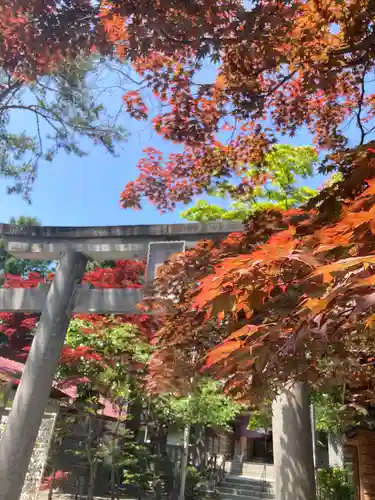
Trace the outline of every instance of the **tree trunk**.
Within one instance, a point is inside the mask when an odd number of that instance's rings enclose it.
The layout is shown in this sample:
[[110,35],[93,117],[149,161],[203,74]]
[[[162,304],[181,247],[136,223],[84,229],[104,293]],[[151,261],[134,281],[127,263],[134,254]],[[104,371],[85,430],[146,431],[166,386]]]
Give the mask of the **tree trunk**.
[[132,432],[134,441],[138,442],[140,425],[141,421],[141,417],[143,408],[142,400],[138,397],[134,397],[134,400],[129,404],[128,413],[129,417],[126,422],[126,427]]
[[127,403],[121,407],[120,412],[112,439],[111,462],[111,500],[115,500],[117,491],[116,478],[116,468],[117,470],[116,461],[116,454],[118,446],[118,440],[119,442],[118,435],[120,424],[126,419],[127,413]]
[[[154,441],[155,449],[155,454],[154,471],[153,469],[154,476],[154,480],[155,500],[161,500],[163,496],[163,491],[162,472],[166,473],[163,467],[163,462],[165,454],[165,450],[163,450],[163,443],[165,437],[162,424],[159,424],[156,435],[150,439]],[[167,495],[171,492],[168,490]],[[171,488],[173,489],[174,484]]]
[[64,343],[67,328],[71,317],[73,305],[73,296],[76,284],[81,280],[85,270],[87,258],[77,252],[67,251],[60,259],[56,274],[47,296],[46,300],[22,377],[12,407],[4,434],[0,444],[0,500],[18,500],[20,496],[39,429],[48,400],[61,349]]
[[97,473],[98,465],[98,460],[96,459],[95,458],[92,464],[90,464],[90,475],[88,489],[87,496],[87,500],[93,500],[94,498],[95,486]]
[[310,405],[311,430],[312,438],[312,444],[313,460],[314,464],[315,482],[317,481],[318,458],[317,453],[316,431],[315,416],[315,406],[313,402],[311,402]]
[[190,426],[189,424],[186,424],[184,428],[183,452],[181,464],[181,476],[180,487],[179,500],[184,500],[185,498],[186,477],[187,471],[189,451]]
[[111,500],[115,500],[116,496],[116,473],[115,464],[112,455],[111,472]]
[[[86,453],[87,459],[89,466],[89,481],[87,493],[87,500],[93,500],[98,461],[94,453],[94,449],[95,431],[94,427],[96,423],[97,423],[93,414],[89,411],[86,420],[88,429],[88,433],[86,443]],[[99,439],[99,436],[96,438]]]
[[206,451],[205,426],[201,424],[197,424],[194,426],[195,432],[194,431],[195,439],[194,447],[196,454],[196,460],[194,465],[199,468],[200,472],[205,471],[206,465]]

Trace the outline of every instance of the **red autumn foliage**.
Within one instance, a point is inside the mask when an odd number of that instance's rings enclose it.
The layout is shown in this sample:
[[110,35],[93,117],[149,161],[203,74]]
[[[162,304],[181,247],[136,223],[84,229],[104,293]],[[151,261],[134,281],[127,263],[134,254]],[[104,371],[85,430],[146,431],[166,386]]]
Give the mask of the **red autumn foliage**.
[[[373,331],[375,320],[375,229],[373,221],[375,210],[375,163],[365,146],[352,152],[346,158],[352,168],[347,169],[341,182],[325,188],[311,203],[311,210],[301,209],[282,213],[269,211],[249,219],[244,234],[231,237],[220,245],[204,241],[194,249],[175,257],[160,270],[155,285],[157,293],[156,305],[163,310],[173,312],[165,320],[155,339],[158,347],[151,363],[150,386],[173,384],[178,387],[183,385],[194,370],[206,370],[226,381],[226,389],[239,397],[254,400],[270,395],[288,379],[308,377],[312,385],[323,388],[334,385],[351,387],[350,397],[365,404],[375,399],[374,370],[369,361],[374,353]],[[163,300],[167,290],[178,298],[172,309],[170,301]],[[192,362],[191,351],[199,354]]]
[[[185,202],[230,178],[237,176],[237,195],[250,194],[255,185],[244,174],[249,164],[262,165],[265,154],[276,140],[276,134],[294,136],[301,126],[310,131],[320,152],[328,155],[321,166],[324,173],[339,169],[345,178],[339,184],[325,187],[308,208],[298,213],[283,214],[268,212],[250,221],[243,236],[232,238],[221,247],[206,241],[166,265],[156,283],[159,298],[174,295],[176,300],[156,298],[151,307],[159,307],[170,314],[155,339],[160,347],[152,361],[154,385],[181,382],[192,369],[191,350],[195,348],[197,370],[205,365],[228,381],[228,388],[254,397],[292,376],[298,377],[307,371],[316,383],[342,379],[353,383],[353,371],[372,384],[368,366],[361,362],[371,353],[373,253],[372,193],[374,174],[373,144],[362,147],[374,131],[374,95],[368,82],[375,66],[374,5],[357,1],[247,2],[241,0],[139,1],[123,0],[102,4],[100,17],[109,40],[117,45],[118,55],[131,61],[142,80],[142,88],[150,88],[161,103],[161,113],[152,120],[154,128],[162,137],[183,144],[183,152],[164,158],[160,151],[147,149],[139,164],[140,176],[124,188],[121,198],[124,207],[140,208],[142,199],[146,198],[163,211],[173,209],[178,202]],[[359,149],[352,151],[348,149],[348,123],[357,127]],[[205,82],[204,63],[207,59],[216,64],[216,77]],[[224,128],[228,135],[220,142],[215,135]],[[132,99],[126,99],[128,111],[132,112]],[[140,95],[134,96],[135,112]]]
[[145,119],[148,117],[148,111],[147,107],[143,101],[139,91],[129,91],[123,96],[123,100],[126,106],[128,113],[134,118],[138,120]]
[[0,24],[3,40],[0,49],[1,66],[7,73],[19,81],[33,81],[37,77],[50,73],[62,61],[86,54],[90,54],[96,38],[103,41],[102,46],[104,50],[104,29],[95,22],[96,11],[88,0],[71,0],[62,3],[55,0],[39,1],[16,0],[11,2],[0,1]]
[[86,273],[83,279],[83,283],[88,283],[95,288],[142,288],[145,269],[145,265],[144,261],[134,261],[125,260],[121,261],[117,261],[115,268],[109,267],[97,268],[94,270]]
[[90,361],[94,361],[100,363],[102,360],[102,356],[96,352],[91,348],[87,346],[79,346],[73,349],[67,346],[63,346],[60,356],[60,363],[69,366],[74,365],[78,359],[79,360],[84,359]]
[[[142,91],[151,90],[160,103],[161,114],[152,117],[155,130],[165,138],[185,145],[183,153],[165,158],[147,153],[139,164],[140,174],[137,180],[127,185],[121,197],[123,206],[139,207],[143,196],[163,210],[167,210],[233,175],[239,176],[239,192],[250,189],[241,173],[248,162],[261,164],[265,153],[275,141],[275,134],[294,135],[300,127],[306,127],[314,136],[314,140],[319,150],[338,151],[347,145],[346,127],[349,122],[357,124],[361,145],[372,131],[371,123],[374,117],[374,94],[367,83],[374,66],[374,34],[372,25],[375,8],[371,3],[352,0],[343,3],[338,0],[284,2],[280,1],[204,0],[116,0],[96,2],[72,0],[63,3],[52,0],[47,2],[19,0],[0,4],[0,24],[4,38],[0,53],[4,68],[11,74],[26,80],[49,72],[59,61],[95,51],[105,55],[116,53],[123,60],[140,76],[140,84],[125,94],[124,99],[127,111],[138,119],[149,118]],[[204,70],[206,61],[215,65],[216,75],[210,78]],[[217,134],[224,127],[229,134],[228,140],[218,141]]]
[[[193,0],[185,3],[180,0],[150,2],[141,0],[135,4],[130,0],[103,3],[100,17],[109,41],[115,44],[122,58],[132,61],[134,70],[140,75],[141,84],[126,101],[130,113],[133,99],[135,114],[143,89],[150,89],[161,104],[161,113],[152,119],[154,128],[162,137],[184,145],[183,153],[163,158],[161,154],[147,151],[139,163],[140,174],[137,180],[128,184],[121,196],[123,206],[139,208],[142,198],[147,198],[162,210],[172,209],[177,202],[185,202],[232,175],[239,176],[239,191],[249,188],[243,182],[242,169],[249,163],[260,164],[278,134],[294,136],[300,127],[310,130],[319,151],[340,151],[348,145],[347,126],[349,122],[357,125],[360,145],[373,132],[374,96],[369,82],[374,66],[374,35],[372,24],[375,9],[372,4],[350,0],[344,4],[338,0],[317,2],[313,0],[301,2],[222,0]],[[205,64],[210,62],[216,65],[216,77],[207,74]],[[224,128],[230,134],[219,143],[216,134]]]
[[[9,313],[0,313],[0,330],[7,338],[7,346],[3,350],[3,355],[12,358],[26,358],[29,351],[39,316],[37,314]],[[133,261],[125,260],[116,262],[116,267],[101,268],[85,273],[83,283],[88,283],[95,288],[142,288],[145,265],[144,261]],[[25,277],[7,275],[3,287],[8,288],[33,288],[50,284],[54,275],[42,276],[37,273],[30,273]],[[135,324],[139,328],[141,335],[150,338],[155,330],[155,322],[150,315],[117,315],[115,321]],[[64,348],[62,355],[62,361],[67,363],[82,356],[88,359],[92,359],[96,356],[99,362],[98,354],[86,349],[74,352],[68,348]],[[97,328],[104,328],[113,324],[113,318],[95,314],[76,315],[81,318],[89,320]]]
[[[232,176],[238,176],[237,194],[250,193],[253,186],[243,174],[249,163],[259,165],[279,134],[292,136],[303,126],[311,132],[320,152],[330,152],[323,166],[324,173],[338,168],[344,175],[343,182],[324,189],[313,202],[313,212],[302,211],[300,215],[267,213],[250,222],[245,235],[217,248],[207,241],[168,264],[157,284],[162,295],[170,286],[180,303],[162,302],[158,306],[176,310],[158,334],[162,348],[152,362],[165,380],[177,369],[177,381],[191,369],[191,345],[199,354],[197,364],[202,366],[208,352],[223,341],[209,356],[209,365],[227,379],[229,387],[253,395],[289,377],[307,372],[317,376],[317,366],[327,359],[336,361],[319,374],[321,384],[330,379],[350,380],[352,370],[372,380],[367,368],[357,362],[371,351],[373,264],[373,144],[347,152],[349,123],[356,125],[361,147],[373,131],[375,101],[369,80],[375,65],[374,3],[369,2],[329,0],[283,1],[201,0],[122,0],[52,4],[20,1],[2,6],[0,23],[5,34],[2,57],[10,71],[25,78],[51,67],[59,57],[93,46],[104,54],[114,48],[118,55],[130,62],[142,80],[142,87],[151,89],[161,104],[161,114],[152,118],[155,129],[162,137],[184,145],[184,151],[164,159],[159,151],[147,150],[139,165],[139,179],[127,185],[121,197],[123,206],[139,208],[144,196],[162,210],[168,210]],[[128,111],[139,119],[147,115],[139,89],[123,97]],[[201,71],[207,58],[217,65],[216,77],[202,84]],[[231,128],[228,141],[218,141],[216,135],[222,127]],[[32,23],[24,23],[31,12]]]
[[58,470],[52,475],[45,477],[42,482],[40,486],[40,491],[44,491],[49,490],[53,483],[55,488],[59,486],[60,483],[68,478],[69,474],[68,472],[63,472],[65,471]]

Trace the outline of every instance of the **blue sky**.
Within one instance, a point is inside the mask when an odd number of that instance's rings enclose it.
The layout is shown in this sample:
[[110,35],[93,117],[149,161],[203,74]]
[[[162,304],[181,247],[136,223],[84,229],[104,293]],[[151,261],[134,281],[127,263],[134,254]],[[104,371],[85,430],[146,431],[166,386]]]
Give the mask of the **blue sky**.
[[[114,158],[99,147],[89,146],[90,154],[86,157],[80,158],[60,153],[52,163],[41,163],[32,195],[32,204],[28,205],[19,195],[6,195],[6,182],[0,179],[0,222],[7,222],[11,216],[25,215],[38,217],[44,225],[86,226],[115,225],[127,225],[181,222],[178,209],[173,213],[162,215],[152,206],[145,202],[143,211],[124,210],[120,206],[119,201],[121,191],[127,182],[137,177],[137,163],[145,147],[153,146],[167,154],[176,150],[177,146],[163,140],[153,132],[150,125],[133,121],[123,112],[122,123],[129,132],[128,142],[124,144],[119,152],[119,158]],[[34,125],[32,116],[20,111],[12,123],[20,130],[33,131]],[[105,95],[102,103],[112,112],[116,112],[121,103],[121,95],[117,92]],[[307,133],[302,132],[292,140],[282,140],[297,145],[311,144],[311,138]],[[322,178],[320,177],[311,181],[312,188],[321,184]],[[148,102],[149,106],[155,107],[157,102]],[[181,209],[187,208],[181,205]]]

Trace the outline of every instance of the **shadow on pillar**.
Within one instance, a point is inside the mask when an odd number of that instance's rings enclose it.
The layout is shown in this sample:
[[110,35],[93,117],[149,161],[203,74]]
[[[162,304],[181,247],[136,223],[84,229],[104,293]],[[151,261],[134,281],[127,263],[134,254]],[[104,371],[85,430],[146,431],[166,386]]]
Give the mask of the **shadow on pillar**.
[[230,475],[242,475],[243,471],[243,467],[244,455],[245,452],[244,447],[244,437],[240,435],[240,438],[235,441],[233,459],[232,459],[230,471]]
[[229,473],[231,475],[237,475],[239,476],[243,474],[243,462],[242,460],[238,460],[238,462],[235,457],[232,461]]
[[275,476],[276,484],[276,500],[316,500],[316,494],[313,457],[311,425],[307,385],[298,383],[279,396],[274,406],[274,423],[273,427]]

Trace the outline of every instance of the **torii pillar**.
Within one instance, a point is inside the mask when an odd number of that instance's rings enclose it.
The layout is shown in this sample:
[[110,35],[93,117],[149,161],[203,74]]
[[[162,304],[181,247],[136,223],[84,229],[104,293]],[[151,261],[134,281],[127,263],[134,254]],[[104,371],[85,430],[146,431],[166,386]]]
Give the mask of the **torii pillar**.
[[73,297],[76,284],[82,280],[85,269],[87,258],[79,253],[72,251],[64,254],[59,262],[58,268],[44,306],[20,383],[14,399],[0,446],[0,500],[18,500],[20,496],[39,429],[48,401],[61,350],[63,346],[73,307]]
[[285,387],[283,391],[274,400],[272,406],[272,415],[273,451],[275,474],[275,494],[276,500],[316,500],[316,492],[311,421],[308,386],[306,382],[296,382]]

